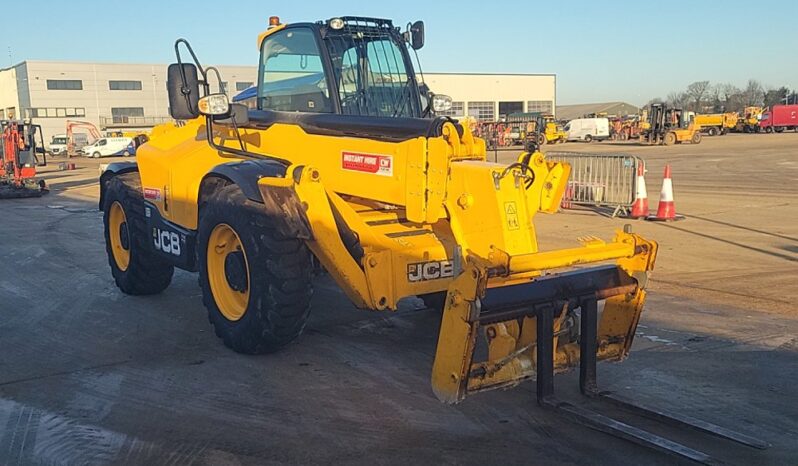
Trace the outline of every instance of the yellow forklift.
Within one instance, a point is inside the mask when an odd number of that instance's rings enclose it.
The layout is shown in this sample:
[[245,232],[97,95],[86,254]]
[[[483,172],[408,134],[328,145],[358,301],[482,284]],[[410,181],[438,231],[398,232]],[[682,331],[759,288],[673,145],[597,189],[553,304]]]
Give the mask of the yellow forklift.
[[657,103],[650,106],[648,114],[648,119],[649,127],[643,130],[641,141],[645,144],[657,144],[672,145],[684,142],[690,142],[693,144],[699,144],[702,138],[700,128],[696,126],[693,120],[687,117],[686,113],[682,109],[669,107],[663,103]]

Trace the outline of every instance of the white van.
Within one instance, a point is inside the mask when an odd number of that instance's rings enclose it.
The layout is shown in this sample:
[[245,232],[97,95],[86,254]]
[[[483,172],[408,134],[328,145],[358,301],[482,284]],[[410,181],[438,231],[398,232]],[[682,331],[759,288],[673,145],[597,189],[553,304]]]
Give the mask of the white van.
[[97,158],[107,156],[128,156],[135,155],[135,147],[132,138],[126,137],[106,137],[99,139],[90,145],[84,146],[81,150],[82,153],[89,157]]
[[583,118],[581,119],[574,119],[567,123],[564,129],[568,134],[567,141],[581,141],[590,142],[594,140],[599,141],[610,138],[608,118]]
[[58,134],[53,136],[49,145],[48,146],[48,150],[49,154],[54,155],[60,155],[66,152],[67,148],[68,139],[66,134]]

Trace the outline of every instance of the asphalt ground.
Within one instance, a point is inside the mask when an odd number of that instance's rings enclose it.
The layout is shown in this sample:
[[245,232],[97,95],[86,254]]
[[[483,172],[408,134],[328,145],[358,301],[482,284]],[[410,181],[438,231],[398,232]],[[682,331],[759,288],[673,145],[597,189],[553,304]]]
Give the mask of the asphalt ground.
[[[583,427],[535,404],[534,383],[473,396],[456,406],[441,405],[430,391],[429,376],[437,337],[439,314],[410,299],[398,313],[372,313],[355,310],[328,277],[315,284],[314,308],[305,334],[294,344],[276,354],[254,357],[235,354],[221,345],[208,323],[195,274],[176,272],[172,285],[161,296],[127,297],[115,287],[108,268],[97,201],[98,160],[77,159],[77,171],[57,171],[58,158],[43,171],[52,191],[43,198],[0,201],[0,464],[497,464],[674,464],[671,457]],[[542,249],[576,246],[575,238],[588,234],[609,238],[613,230],[631,222],[634,230],[659,242],[661,248],[646,307],[631,356],[621,364],[599,364],[599,386],[656,407],[693,416],[768,440],[773,446],[762,451],[647,421],[598,402],[581,399],[575,373],[556,377],[559,398],[632,422],[709,453],[730,464],[798,464],[798,261],[798,133],[706,137],[698,146],[644,147],[631,143],[570,143],[546,149],[636,154],[645,159],[651,207],[655,209],[665,163],[672,164],[676,209],[688,218],[675,224],[614,219],[588,209],[536,217]],[[512,160],[513,152],[498,152],[500,160]]]

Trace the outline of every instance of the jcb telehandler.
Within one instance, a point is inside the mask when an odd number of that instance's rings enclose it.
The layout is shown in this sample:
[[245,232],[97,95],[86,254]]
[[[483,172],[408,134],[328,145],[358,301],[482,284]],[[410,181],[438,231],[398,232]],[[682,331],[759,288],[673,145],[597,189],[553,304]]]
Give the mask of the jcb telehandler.
[[[260,58],[256,109],[229,103],[224,94],[210,91],[222,80],[216,68],[202,66],[186,40],[176,41],[177,62],[169,67],[167,79],[172,117],[181,122],[156,128],[150,141],[137,150],[137,162],[112,163],[100,178],[108,261],[118,288],[128,294],[155,294],[168,287],[175,267],[198,272],[203,299],[216,334],[233,350],[244,353],[274,352],[300,336],[310,311],[313,263],[318,261],[359,309],[395,310],[400,299],[417,295],[441,305],[442,320],[432,372],[432,389],[440,400],[453,404],[476,392],[513,386],[529,378],[537,380],[539,402],[575,417],[596,428],[676,454],[701,459],[702,453],[553,398],[553,374],[579,366],[582,392],[597,397],[596,360],[622,361],[629,353],[646,296],[645,287],[657,253],[657,244],[629,231],[618,231],[609,243],[593,237],[581,238],[582,247],[539,252],[533,220],[537,212],[556,212],[569,175],[569,165],[548,161],[535,149],[522,153],[514,163],[503,165],[486,162],[485,143],[453,119],[435,116],[451,99],[430,93],[415,75],[410,54],[424,45],[424,24],[418,21],[403,32],[384,19],[349,17],[287,25],[272,16],[269,27],[258,39]],[[189,51],[192,63],[183,62],[180,47]]]

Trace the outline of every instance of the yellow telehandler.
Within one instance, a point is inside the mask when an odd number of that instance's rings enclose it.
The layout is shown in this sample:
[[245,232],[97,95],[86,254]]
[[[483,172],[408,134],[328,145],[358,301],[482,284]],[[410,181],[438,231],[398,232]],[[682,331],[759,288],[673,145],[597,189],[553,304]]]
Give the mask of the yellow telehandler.
[[[136,153],[136,161],[110,164],[99,180],[109,266],[118,287],[127,294],[157,294],[169,285],[174,267],[198,272],[203,299],[216,334],[233,350],[248,354],[276,351],[300,336],[310,310],[313,266],[318,261],[359,309],[396,310],[400,299],[416,296],[441,304],[442,320],[432,372],[432,388],[438,399],[451,404],[480,391],[513,386],[529,378],[537,381],[539,403],[575,417],[592,427],[689,458],[704,458],[702,453],[571,404],[557,402],[553,392],[554,373],[580,366],[580,385],[585,395],[606,397],[596,387],[596,360],[621,361],[629,353],[646,296],[645,288],[656,258],[657,244],[625,229],[606,242],[594,237],[580,238],[581,246],[551,251],[538,251],[534,215],[557,212],[571,167],[546,160],[533,146],[508,166],[487,162],[485,143],[452,118],[435,116],[452,104],[450,98],[430,92],[415,73],[410,54],[424,45],[424,25],[419,20],[403,32],[386,19],[342,17],[311,23],[283,24],[275,16],[257,41],[260,54],[256,109],[230,103],[217,86],[222,80],[217,68],[202,66],[186,40],[176,41],[177,62],[168,67],[170,111],[177,123],[160,126]],[[185,63],[181,47],[192,59]]]

